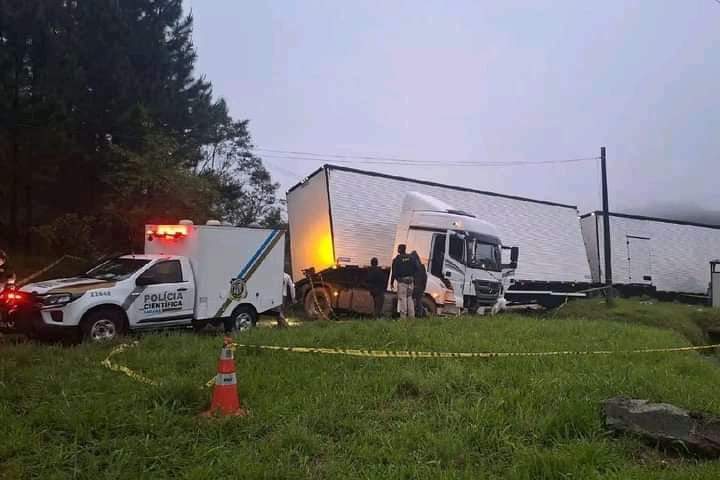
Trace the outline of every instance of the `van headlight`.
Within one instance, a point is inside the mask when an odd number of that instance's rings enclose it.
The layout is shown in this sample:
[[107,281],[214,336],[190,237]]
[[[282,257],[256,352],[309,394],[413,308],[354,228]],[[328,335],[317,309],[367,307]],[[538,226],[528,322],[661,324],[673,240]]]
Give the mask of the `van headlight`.
[[46,295],[39,297],[41,305],[45,308],[54,307],[58,307],[63,306],[73,301],[82,296],[82,294],[60,293],[52,294]]

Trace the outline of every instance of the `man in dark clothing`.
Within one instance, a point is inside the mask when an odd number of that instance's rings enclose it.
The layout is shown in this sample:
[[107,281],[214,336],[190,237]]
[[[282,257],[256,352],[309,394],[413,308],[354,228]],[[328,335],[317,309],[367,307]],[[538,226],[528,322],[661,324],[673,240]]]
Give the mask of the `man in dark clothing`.
[[406,251],[406,245],[400,244],[398,247],[398,254],[393,261],[392,268],[391,285],[394,285],[397,281],[398,310],[401,319],[408,316],[415,318],[415,308],[412,294],[414,289],[414,278],[418,267],[417,263]]
[[8,258],[6,253],[2,250],[0,250],[0,291],[2,291],[7,284],[15,281],[15,276],[8,264]]
[[417,252],[413,251],[410,255],[416,263],[417,268],[414,277],[414,282],[413,297],[415,309],[415,315],[418,317],[425,317],[425,311],[422,302],[427,284],[427,272]]
[[378,265],[378,258],[372,258],[367,280],[369,290],[373,298],[374,304],[374,314],[375,318],[381,317],[383,312],[384,298],[387,285],[387,274]]

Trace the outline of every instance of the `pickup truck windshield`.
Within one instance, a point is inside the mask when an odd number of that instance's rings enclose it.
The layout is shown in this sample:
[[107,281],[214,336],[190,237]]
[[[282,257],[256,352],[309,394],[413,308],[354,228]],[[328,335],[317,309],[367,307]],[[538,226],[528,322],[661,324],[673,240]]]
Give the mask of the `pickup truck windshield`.
[[126,258],[117,258],[107,261],[95,267],[86,273],[84,276],[105,280],[123,280],[127,278],[149,262],[149,260]]
[[499,245],[483,242],[477,239],[471,237],[467,239],[468,255],[468,266],[472,268],[478,268],[486,270],[497,271],[501,271],[501,253]]

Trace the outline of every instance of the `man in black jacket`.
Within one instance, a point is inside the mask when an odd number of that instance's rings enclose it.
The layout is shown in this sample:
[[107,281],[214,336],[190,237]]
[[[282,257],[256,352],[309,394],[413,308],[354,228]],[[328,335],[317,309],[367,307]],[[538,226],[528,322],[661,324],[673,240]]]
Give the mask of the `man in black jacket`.
[[413,251],[410,255],[416,263],[416,271],[414,277],[414,287],[412,296],[413,296],[416,317],[425,317],[425,312],[422,301],[424,296],[427,284],[427,272],[417,252]]
[[369,290],[373,298],[374,304],[374,314],[375,318],[381,317],[383,312],[384,296],[387,285],[387,274],[378,265],[378,259],[372,257],[367,280]]
[[11,270],[8,264],[8,259],[7,255],[4,251],[0,249],[0,291],[2,291],[7,284],[15,280],[15,275]]
[[418,268],[417,263],[406,251],[406,245],[400,244],[398,247],[398,254],[393,261],[392,266],[391,286],[397,282],[398,310],[401,319],[408,316],[415,318],[415,308],[412,294],[414,289],[414,277]]

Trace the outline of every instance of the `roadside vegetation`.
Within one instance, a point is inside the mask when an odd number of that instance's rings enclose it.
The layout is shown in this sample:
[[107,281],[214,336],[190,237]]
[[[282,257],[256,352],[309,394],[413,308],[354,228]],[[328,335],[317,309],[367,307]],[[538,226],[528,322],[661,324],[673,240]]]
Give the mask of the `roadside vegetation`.
[[[250,418],[208,421],[197,417],[209,404],[210,391],[201,387],[214,373],[222,337],[178,332],[135,337],[139,344],[113,359],[162,384],[158,387],[142,384],[99,365],[112,349],[112,345],[86,345],[70,348],[0,339],[0,423],[5,433],[0,438],[0,478],[337,478],[682,479],[716,479],[720,474],[720,462],[670,457],[634,439],[608,437],[601,424],[598,402],[616,395],[647,398],[720,414],[720,370],[708,357],[694,352],[632,355],[473,359],[422,359],[364,358],[237,349],[236,359],[241,397],[252,413]],[[678,329],[647,326],[665,313],[684,325],[688,318],[679,306],[620,302],[606,322],[604,308],[594,301],[566,305],[553,317],[502,315],[497,317],[418,320],[411,322],[371,321],[313,322],[285,331],[261,328],[238,335],[242,343],[403,350],[472,351],[625,350],[689,345],[688,337]]]
[[559,318],[578,318],[596,320],[608,320],[625,324],[636,324],[673,330],[681,334],[694,345],[700,345],[707,344],[712,341],[709,332],[715,329],[720,329],[720,311],[701,305],[691,305],[680,303],[660,302],[651,298],[616,299],[613,306],[608,309],[605,305],[605,300],[601,298],[571,302],[556,311],[550,311],[547,315]]

